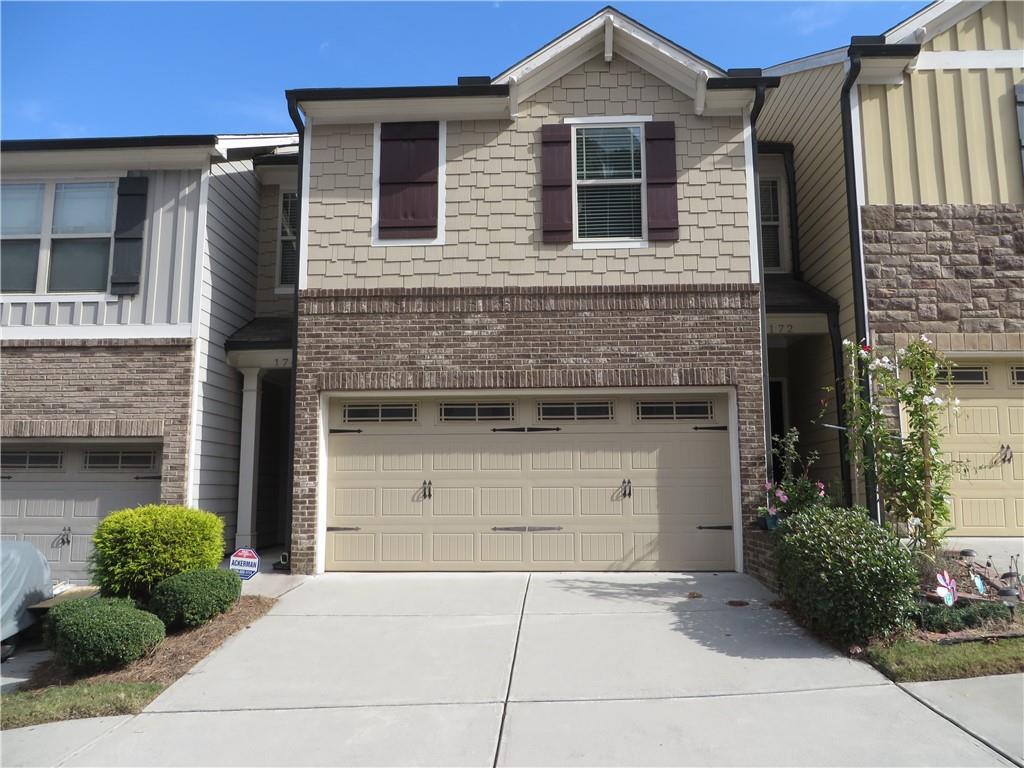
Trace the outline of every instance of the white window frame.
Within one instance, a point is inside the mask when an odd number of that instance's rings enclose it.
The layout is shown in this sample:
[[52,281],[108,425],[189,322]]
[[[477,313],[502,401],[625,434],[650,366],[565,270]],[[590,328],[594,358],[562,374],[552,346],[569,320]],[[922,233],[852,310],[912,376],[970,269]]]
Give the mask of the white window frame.
[[[43,186],[43,207],[39,233],[27,235],[3,235],[2,240],[39,240],[35,288],[33,292],[5,292],[0,294],[4,300],[30,301],[57,298],[72,301],[104,299],[109,297],[110,281],[117,210],[117,186],[119,177],[105,173],[101,175],[21,177],[13,176],[3,178],[3,184],[28,185],[34,184]],[[100,291],[49,291],[48,286],[51,263],[51,244],[53,240],[68,239],[96,239],[109,238],[106,286]],[[56,188],[57,184],[98,183],[113,183],[113,200],[109,233],[92,233],[56,234],[52,232]]]
[[[371,218],[371,247],[432,246],[445,245],[446,176],[447,121],[438,120],[438,167],[437,182],[438,190],[437,231],[434,238],[379,239],[379,186],[380,164],[381,122],[373,122]],[[396,120],[387,122],[409,122]]]
[[[782,155],[765,154],[759,156],[759,163],[758,182],[774,181],[778,184],[779,200],[779,212],[780,266],[776,267],[763,266],[766,274],[787,274],[792,272],[792,247],[788,181],[785,166],[785,162]],[[761,239],[761,258],[764,259],[764,253],[763,232]],[[758,224],[763,227],[762,218],[758,210]],[[760,202],[760,188],[757,195]]]
[[[573,239],[573,247],[578,250],[628,248],[649,248],[646,186],[647,182],[646,138],[645,124],[653,119],[652,116],[603,116],[583,118],[565,118],[564,123],[571,126],[570,156],[571,160]],[[592,128],[611,127],[634,127],[640,129],[641,159],[641,176],[639,180],[629,179],[617,179],[585,180],[581,183],[585,186],[640,185],[642,233],[640,239],[602,238],[580,238],[579,233],[578,188],[576,152],[577,131],[578,127]]]
[[[283,187],[279,190],[277,198],[278,203],[275,233],[275,265],[274,290],[275,294],[294,294],[295,284],[285,284],[281,283],[282,257],[282,237],[281,233],[283,222],[283,199],[286,194],[296,195],[298,200],[297,190]],[[298,250],[296,250],[296,283],[298,278],[298,270],[301,266]],[[298,231],[292,237],[298,242]],[[301,211],[300,213],[300,226],[301,224]]]

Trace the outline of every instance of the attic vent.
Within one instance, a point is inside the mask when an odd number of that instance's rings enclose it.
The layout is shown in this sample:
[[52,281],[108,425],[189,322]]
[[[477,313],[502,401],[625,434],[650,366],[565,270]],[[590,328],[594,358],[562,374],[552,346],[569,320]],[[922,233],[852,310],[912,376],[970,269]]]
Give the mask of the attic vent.
[[459,86],[470,85],[489,85],[492,79],[488,76],[459,76],[457,82]]

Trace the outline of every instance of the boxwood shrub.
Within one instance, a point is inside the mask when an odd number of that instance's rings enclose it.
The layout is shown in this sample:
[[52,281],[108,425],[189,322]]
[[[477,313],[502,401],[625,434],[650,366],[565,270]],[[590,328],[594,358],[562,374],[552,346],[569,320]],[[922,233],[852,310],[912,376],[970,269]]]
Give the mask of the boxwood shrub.
[[94,536],[93,579],[105,596],[129,596],[144,604],[148,599],[154,586],[167,577],[187,571],[217,567],[224,553],[223,522],[217,515],[196,509],[171,505],[146,505],[114,512],[101,521]]
[[128,598],[103,598],[89,597],[77,599],[68,599],[57,604],[48,610],[42,623],[43,627],[43,638],[46,645],[52,649],[55,644],[55,625],[64,618],[78,612],[92,610],[97,602],[105,602],[112,605],[116,604],[129,608],[136,608],[134,601]]
[[165,635],[164,624],[152,614],[134,607],[129,601],[100,598],[90,598],[66,603],[69,607],[50,616],[53,644],[56,655],[74,670],[83,673],[93,673],[118,667],[140,658],[161,642]]
[[154,588],[150,608],[164,623],[168,629],[185,626],[190,627],[201,625],[217,615],[225,612],[238,601],[241,593],[241,580],[235,572],[218,569],[205,569],[178,574],[162,581]]
[[780,525],[776,553],[781,590],[796,613],[815,632],[841,643],[862,642],[872,638],[885,636],[905,628],[915,609],[914,595],[918,579],[911,556],[893,533],[872,523],[863,508],[810,508],[786,519]]

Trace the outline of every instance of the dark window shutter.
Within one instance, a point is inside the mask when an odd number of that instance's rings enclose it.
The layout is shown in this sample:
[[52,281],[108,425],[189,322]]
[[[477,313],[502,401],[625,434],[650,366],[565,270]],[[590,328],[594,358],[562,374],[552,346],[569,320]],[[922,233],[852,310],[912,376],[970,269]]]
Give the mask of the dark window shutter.
[[679,241],[677,175],[676,164],[675,125],[672,121],[660,122],[650,122],[645,125],[648,237],[652,241]]
[[381,125],[379,176],[378,235],[379,239],[429,239],[437,236],[439,122],[416,122],[412,123],[385,123]]
[[542,148],[542,193],[543,243],[558,243],[571,242],[573,238],[572,203],[572,188],[571,125],[561,124],[548,124],[542,126],[541,132]]
[[143,251],[143,243],[147,206],[148,178],[144,176],[121,177],[118,186],[118,194],[114,238],[113,262],[111,271],[110,286],[111,293],[117,295],[135,295],[139,293]]

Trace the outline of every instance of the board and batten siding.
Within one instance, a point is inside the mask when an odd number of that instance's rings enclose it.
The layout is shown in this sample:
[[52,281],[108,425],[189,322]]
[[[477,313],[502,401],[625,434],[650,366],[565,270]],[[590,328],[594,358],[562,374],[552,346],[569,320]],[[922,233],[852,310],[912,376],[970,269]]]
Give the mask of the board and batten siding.
[[149,178],[142,276],[139,293],[133,296],[98,295],[94,297],[78,297],[62,300],[59,294],[20,297],[16,294],[5,295],[0,303],[0,328],[47,327],[119,327],[143,325],[186,325],[191,323],[201,175],[200,170],[165,170],[138,173]]
[[241,415],[242,382],[240,373],[227,364],[224,343],[231,334],[253,318],[255,301],[260,210],[260,185],[249,161],[214,163],[210,171],[207,211],[206,247],[203,260],[198,336],[196,340],[196,407],[190,480],[192,504],[218,514],[225,520],[225,538],[230,542],[234,540],[237,510],[238,468]]
[[[961,204],[1024,203],[1024,179],[1020,159],[1021,145],[1014,86],[1022,82],[1024,68],[917,70],[904,74],[902,86],[873,85],[860,87],[865,203],[873,205],[912,204]],[[1019,50],[1024,65],[1024,2],[992,2],[922,45],[922,52]]]
[[[855,336],[852,275],[846,197],[841,114],[839,96],[844,76],[842,63],[783,76],[779,88],[769,92],[757,126],[759,141],[792,143],[794,157],[801,277],[807,283],[828,294],[839,303],[840,329],[845,339]],[[820,428],[802,436],[805,447],[818,449],[822,457],[817,469],[823,476],[838,477],[840,461],[838,442],[833,432]],[[823,388],[835,385],[830,350],[826,349],[804,372],[818,394],[812,402],[817,403]]]

